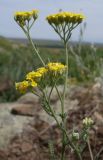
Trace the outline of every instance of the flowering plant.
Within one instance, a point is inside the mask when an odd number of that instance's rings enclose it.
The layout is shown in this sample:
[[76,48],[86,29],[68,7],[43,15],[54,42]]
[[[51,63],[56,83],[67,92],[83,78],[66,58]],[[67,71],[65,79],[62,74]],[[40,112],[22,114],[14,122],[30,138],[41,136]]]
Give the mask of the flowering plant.
[[[62,151],[60,157],[61,160],[65,160],[66,155],[65,154],[66,147],[68,147],[72,149],[76,154],[78,158],[78,159],[82,160],[82,152],[83,148],[79,144],[80,136],[85,144],[88,138],[88,132],[93,123],[93,121],[89,118],[84,119],[83,122],[83,131],[80,133],[73,131],[69,136],[68,131],[66,125],[67,114],[65,112],[65,102],[67,86],[68,72],[68,42],[72,34],[72,31],[82,22],[85,17],[81,14],[74,13],[68,12],[59,12],[59,13],[47,16],[46,19],[47,21],[59,36],[61,39],[64,45],[65,53],[65,65],[59,62],[50,62],[46,65],[45,63],[41,56],[40,57],[39,51],[33,42],[30,35],[30,30],[38,16],[38,11],[36,10],[32,10],[34,11],[26,12],[16,12],[14,18],[18,25],[22,28],[34,50],[42,65],[42,67],[37,69],[36,71],[32,71],[27,74],[24,81],[15,83],[16,89],[20,91],[22,93],[24,93],[29,90],[30,91],[41,98],[42,102],[42,106],[43,108],[47,113],[49,115],[54,118],[58,126],[62,133],[62,138],[61,142],[62,146]],[[52,107],[50,101],[51,95],[54,88],[55,88],[58,96],[61,103],[61,111],[58,115]],[[63,81],[63,92],[61,95],[58,89],[58,81],[62,79]],[[48,94],[47,87],[52,86]],[[60,117],[61,121],[58,121]]]

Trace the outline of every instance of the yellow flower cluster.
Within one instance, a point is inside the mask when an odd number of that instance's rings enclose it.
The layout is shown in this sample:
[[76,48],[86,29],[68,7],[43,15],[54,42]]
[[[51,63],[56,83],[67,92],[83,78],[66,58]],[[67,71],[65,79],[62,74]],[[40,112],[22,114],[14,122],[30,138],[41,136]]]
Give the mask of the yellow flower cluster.
[[21,93],[25,93],[29,87],[36,87],[37,85],[37,83],[33,81],[31,82],[29,82],[25,80],[24,81],[16,83],[15,84],[16,89],[20,91]]
[[43,67],[39,68],[38,67],[37,72],[40,73],[41,75],[45,75],[43,74],[47,73],[48,69],[47,71],[47,68]]
[[49,24],[53,24],[58,25],[64,23],[68,24],[69,23],[73,23],[73,24],[77,23],[81,23],[85,17],[84,16],[83,14],[74,13],[70,12],[59,12],[59,13],[51,15],[50,15],[46,18]]
[[60,63],[49,63],[44,67],[39,68],[35,71],[29,72],[26,76],[26,80],[33,81],[37,82],[38,83],[41,79],[42,78],[46,75],[50,75],[48,74],[50,73],[54,74],[52,75],[56,74],[54,75],[61,74],[65,71],[66,67],[66,66]]
[[42,75],[40,73],[33,71],[31,72],[29,72],[26,76],[27,81],[28,80],[32,80],[40,78]]
[[[44,80],[46,84],[44,85],[47,85],[48,81],[49,80],[50,82],[51,79],[52,78],[48,76],[53,76],[52,77],[53,79],[54,74],[58,79],[58,77],[56,76],[61,75],[65,72],[66,68],[66,66],[60,63],[49,63],[44,67],[39,68],[35,71],[29,72],[26,76],[26,80],[25,80],[21,82],[15,83],[16,89],[20,91],[21,93],[25,93],[30,87],[35,88],[33,87],[41,86],[44,82]],[[49,79],[48,78],[49,77]]]
[[43,78],[43,76],[47,71],[48,70],[44,67],[40,67],[42,68],[37,69],[37,71],[34,71],[30,72],[26,75],[26,79],[29,80],[34,81],[34,80],[38,82],[38,81],[42,76]]
[[28,22],[33,18],[35,21],[37,19],[38,15],[38,11],[37,10],[33,10],[31,11],[26,12],[28,11],[26,11],[16,12],[14,16],[15,21],[19,23],[19,25],[20,25],[24,26],[26,23],[27,20]]
[[67,67],[64,65],[60,63],[48,63],[47,67],[49,72],[51,72],[55,74],[55,75],[59,73],[60,74],[61,74],[65,71]]

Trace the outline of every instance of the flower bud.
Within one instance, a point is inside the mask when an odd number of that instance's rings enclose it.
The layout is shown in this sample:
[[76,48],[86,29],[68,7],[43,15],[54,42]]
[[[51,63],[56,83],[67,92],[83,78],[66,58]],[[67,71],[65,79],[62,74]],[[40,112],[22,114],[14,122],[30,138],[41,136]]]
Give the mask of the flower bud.
[[72,135],[72,140],[75,141],[79,140],[79,133],[77,132],[73,132]]
[[93,124],[93,120],[90,118],[85,117],[87,118],[83,119],[83,125],[88,128],[92,126]]

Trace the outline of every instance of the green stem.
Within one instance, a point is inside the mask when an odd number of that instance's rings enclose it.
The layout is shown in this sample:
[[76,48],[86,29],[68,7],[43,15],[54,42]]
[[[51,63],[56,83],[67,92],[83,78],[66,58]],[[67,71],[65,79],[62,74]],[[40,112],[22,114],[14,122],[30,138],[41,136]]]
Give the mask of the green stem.
[[62,144],[62,149],[61,160],[64,160],[65,158],[65,146],[66,148],[65,143],[63,146]]
[[[63,138],[67,138],[68,143],[71,148],[74,149],[75,152],[79,159],[79,160],[83,160],[82,159],[81,155],[76,147],[70,140],[66,131],[64,127],[62,126],[61,125],[58,120],[53,109],[51,107],[49,103],[48,104],[48,106],[53,118],[54,118],[57,124],[57,125],[63,133],[62,146],[62,151],[61,160],[64,160],[65,156],[65,148],[67,144],[66,142],[65,144],[65,139]],[[48,99],[44,91],[42,91],[44,96],[45,100],[48,102]]]
[[55,88],[58,95],[59,99],[61,103],[61,106],[63,106],[63,103],[62,96],[61,96],[59,91],[57,85],[55,85]]
[[78,158],[78,160],[82,160],[82,157],[80,153],[76,147],[75,146],[74,150]]
[[74,151],[78,157],[79,160],[82,160],[82,157],[78,149],[71,141],[68,135],[66,130],[65,129],[61,127],[61,130],[64,132],[67,139],[68,143],[66,143],[66,147],[68,144],[70,148],[71,147]]
[[[64,43],[65,47],[65,51],[66,57],[65,55],[66,61],[66,67],[67,67],[65,76],[65,80],[63,92],[63,99],[61,107],[62,107],[62,125],[65,130],[65,124],[66,116],[64,115],[65,113],[64,112],[65,104],[66,90],[67,86],[68,72],[68,54],[67,47],[67,43],[66,42]],[[65,133],[66,132],[62,131],[62,147],[61,160],[64,160],[65,158],[65,146],[66,148],[65,140],[66,138]]]
[[45,64],[39,53],[34,44],[31,38],[29,32],[27,35],[29,41],[33,48],[39,59],[43,66],[45,66]]
[[63,93],[63,102],[62,113],[64,113],[64,111],[65,99],[67,86],[68,72],[68,54],[67,43],[64,43],[65,47],[65,57],[66,61],[65,59],[66,63],[66,68],[67,66],[65,77],[65,81]]
[[43,66],[45,66],[45,64],[37,49],[33,42],[33,40],[31,38],[30,33],[30,29],[34,23],[35,22],[33,22],[30,27],[29,25],[29,21],[26,27],[27,29],[27,30],[23,27],[21,25],[21,27],[28,39],[33,49],[37,55],[39,59]]
[[68,42],[64,41],[65,48],[65,52],[66,56],[65,55],[66,59],[66,64],[67,68],[65,77],[65,81],[63,93],[63,98],[62,113],[62,117],[63,115],[62,120],[62,128],[63,126],[62,131],[62,149],[61,160],[64,160],[65,158],[65,148],[67,144],[65,144],[65,138],[67,138],[68,142],[68,143],[72,148],[76,154],[78,156],[79,160],[83,160],[82,159],[81,155],[78,149],[70,140],[68,136],[65,127],[66,129],[65,122],[66,118],[64,114],[65,101],[66,93],[67,86],[68,74],[68,52],[67,43]]

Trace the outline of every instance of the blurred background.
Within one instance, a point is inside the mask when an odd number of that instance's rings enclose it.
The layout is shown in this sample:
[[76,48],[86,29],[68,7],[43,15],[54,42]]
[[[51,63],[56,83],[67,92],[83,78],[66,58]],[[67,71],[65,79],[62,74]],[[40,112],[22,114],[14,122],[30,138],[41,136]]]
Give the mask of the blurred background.
[[0,3],[0,63],[0,102],[15,101],[20,95],[15,89],[15,82],[23,80],[27,72],[34,70],[41,65],[37,58],[33,52],[23,32],[14,20],[14,13],[17,11],[29,11],[33,9],[39,10],[39,17],[35,23],[31,31],[31,34],[35,44],[39,47],[41,55],[47,63],[49,58],[52,61],[59,61],[65,63],[64,51],[62,43],[60,41],[58,36],[48,24],[45,19],[48,14],[56,13],[61,10],[64,11],[77,12],[82,12],[86,17],[85,21],[79,26],[74,30],[70,41],[69,50],[69,78],[71,82],[79,84],[86,83],[91,83],[98,77],[102,77],[103,73],[102,69],[103,55],[103,30],[102,32],[103,24],[102,18],[103,16],[103,1],[101,0],[85,0],[62,0],[64,1],[56,0],[32,0],[28,1],[22,0],[1,0]]

